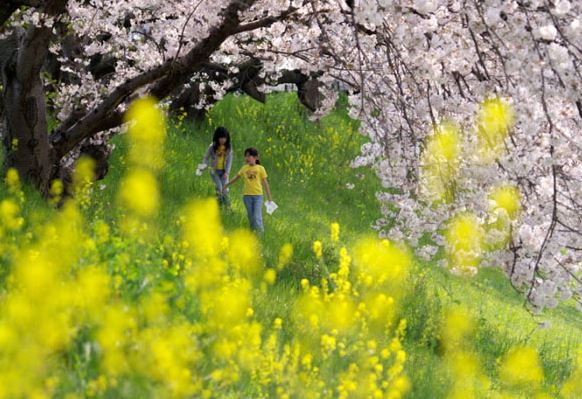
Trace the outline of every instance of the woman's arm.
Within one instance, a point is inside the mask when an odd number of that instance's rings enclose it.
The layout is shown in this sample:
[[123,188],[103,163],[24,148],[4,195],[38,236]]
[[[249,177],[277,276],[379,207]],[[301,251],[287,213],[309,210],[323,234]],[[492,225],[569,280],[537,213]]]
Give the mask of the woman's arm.
[[268,197],[269,201],[272,201],[272,197],[270,189],[268,182],[266,178],[263,178],[262,182]]
[[240,175],[236,175],[233,179],[227,182],[223,187],[223,191],[230,185],[234,183],[238,180],[240,179]]
[[211,155],[212,149],[213,149],[213,145],[211,144],[208,148],[201,163],[208,165],[208,161]]
[[230,174],[233,157],[233,153],[232,144],[231,147],[225,156],[225,173],[227,177],[227,180]]

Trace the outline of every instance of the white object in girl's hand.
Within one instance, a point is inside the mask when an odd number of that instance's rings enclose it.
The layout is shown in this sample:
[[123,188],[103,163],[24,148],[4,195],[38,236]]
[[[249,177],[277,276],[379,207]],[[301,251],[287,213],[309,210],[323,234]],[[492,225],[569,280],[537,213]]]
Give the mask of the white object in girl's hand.
[[197,167],[196,172],[196,176],[201,176],[203,171],[207,168],[207,165],[204,163],[200,163]]
[[266,202],[265,203],[266,211],[269,215],[273,214],[273,213],[278,207],[276,203],[272,201],[268,201]]

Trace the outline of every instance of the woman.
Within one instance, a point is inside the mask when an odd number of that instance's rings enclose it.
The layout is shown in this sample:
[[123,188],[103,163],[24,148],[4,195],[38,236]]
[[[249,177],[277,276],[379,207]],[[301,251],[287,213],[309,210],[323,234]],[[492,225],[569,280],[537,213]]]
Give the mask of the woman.
[[228,207],[230,203],[228,193],[225,187],[231,168],[233,156],[230,135],[227,129],[223,127],[219,127],[215,130],[212,142],[209,146],[203,159],[202,164],[210,167],[210,174],[215,186],[217,198],[220,205]]

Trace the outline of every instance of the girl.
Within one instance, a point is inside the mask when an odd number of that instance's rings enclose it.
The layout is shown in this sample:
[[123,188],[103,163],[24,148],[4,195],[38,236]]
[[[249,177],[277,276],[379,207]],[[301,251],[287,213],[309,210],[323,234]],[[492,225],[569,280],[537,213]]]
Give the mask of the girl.
[[262,217],[263,187],[265,188],[269,202],[273,202],[267,178],[267,174],[265,168],[260,164],[258,150],[251,147],[244,150],[245,164],[240,170],[235,177],[224,186],[225,189],[242,177],[244,182],[243,194],[243,198],[251,228],[256,231],[262,233],[264,230]]
[[225,187],[231,169],[233,154],[232,148],[230,140],[230,135],[227,129],[223,127],[218,127],[214,133],[213,140],[206,152],[202,164],[211,166],[210,173],[212,179],[215,185],[217,198],[220,205],[227,207],[229,206],[229,200],[228,191]]

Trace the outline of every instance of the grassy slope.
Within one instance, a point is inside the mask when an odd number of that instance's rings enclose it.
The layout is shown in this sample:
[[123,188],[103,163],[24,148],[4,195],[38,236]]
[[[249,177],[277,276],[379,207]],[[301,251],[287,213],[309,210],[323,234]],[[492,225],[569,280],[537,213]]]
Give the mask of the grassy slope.
[[[208,176],[196,177],[194,171],[202,156],[216,126],[224,125],[231,131],[236,152],[233,173],[243,164],[242,150],[249,146],[257,147],[268,172],[274,198],[281,208],[271,217],[265,215],[266,233],[263,244],[266,265],[275,263],[280,246],[289,241],[295,248],[294,260],[287,275],[282,276],[277,289],[267,297],[257,297],[257,308],[265,308],[263,317],[270,318],[285,314],[294,295],[293,288],[302,277],[317,278],[321,272],[312,269],[311,242],[316,239],[328,240],[330,222],[338,222],[342,229],[342,242],[348,245],[363,235],[371,233],[370,225],[380,216],[375,194],[381,187],[370,171],[350,169],[349,162],[357,155],[359,147],[365,140],[357,132],[357,124],[347,118],[346,112],[338,111],[317,124],[308,121],[305,111],[292,94],[271,96],[265,106],[245,97],[228,97],[215,107],[206,121],[195,126],[181,122],[171,129],[167,144],[167,165],[162,181],[164,208],[160,222],[168,232],[174,231],[174,215],[191,199],[213,195],[213,186]],[[444,308],[453,304],[467,305],[478,321],[475,333],[475,345],[487,370],[493,375],[497,361],[510,347],[520,344],[534,345],[541,351],[549,390],[569,374],[574,349],[582,343],[582,317],[569,305],[534,318],[524,307],[522,297],[514,291],[499,270],[483,269],[476,278],[470,279],[454,276],[432,265],[419,263],[410,287],[412,292],[402,312],[409,322],[407,345],[409,357],[409,372],[414,386],[409,397],[420,398],[445,397],[449,383],[440,363],[438,332]],[[241,188],[239,184],[232,189],[233,213],[225,215],[223,222],[228,230],[247,226],[247,220],[240,196]],[[124,151],[118,151],[103,195],[116,191],[115,182],[123,171],[121,155]],[[540,328],[540,321],[549,321],[551,328]],[[356,185],[352,190],[346,189],[347,182]]]
[[[312,240],[319,239],[328,244],[330,222],[338,222],[341,226],[342,243],[348,245],[363,235],[371,233],[370,225],[380,216],[375,194],[381,188],[370,170],[352,170],[348,163],[357,155],[359,147],[365,140],[357,132],[357,124],[349,120],[343,111],[336,112],[317,124],[308,121],[305,111],[292,94],[272,95],[264,106],[245,97],[228,97],[215,107],[206,121],[197,125],[178,122],[170,130],[166,145],[166,167],[162,177],[163,208],[158,221],[164,234],[179,234],[176,216],[190,200],[213,195],[213,186],[208,176],[196,177],[194,173],[216,126],[223,125],[231,130],[236,152],[233,167],[233,174],[243,163],[242,149],[249,146],[257,147],[268,172],[274,198],[281,208],[271,217],[265,215],[266,233],[263,242],[265,264],[275,264],[279,249],[287,241],[295,246],[294,260],[269,297],[256,297],[256,306],[266,319],[286,315],[296,292],[294,288],[303,276],[315,280],[324,272],[313,268]],[[557,385],[569,372],[574,348],[582,342],[582,317],[569,305],[533,318],[523,307],[523,301],[498,270],[484,269],[473,279],[460,278],[429,264],[419,263],[409,284],[411,293],[403,307],[403,315],[409,323],[406,345],[409,358],[408,369],[414,388],[409,396],[415,398],[433,398],[447,396],[448,380],[441,363],[438,333],[444,309],[450,305],[461,304],[468,306],[476,319],[475,344],[487,371],[493,376],[497,360],[508,348],[518,344],[529,344],[541,349],[548,388]],[[125,139],[118,136],[109,175],[102,183],[103,189],[97,192],[97,201],[92,213],[106,218],[115,204],[115,196],[120,178],[124,172]],[[233,212],[225,215],[222,221],[228,230],[248,226],[240,194],[242,188],[240,183],[232,189]],[[546,319],[552,327],[543,329],[537,324]],[[38,198],[30,194],[35,204],[34,209],[40,208]],[[347,182],[356,185],[352,190],[346,189]],[[332,251],[325,254],[332,259]]]

